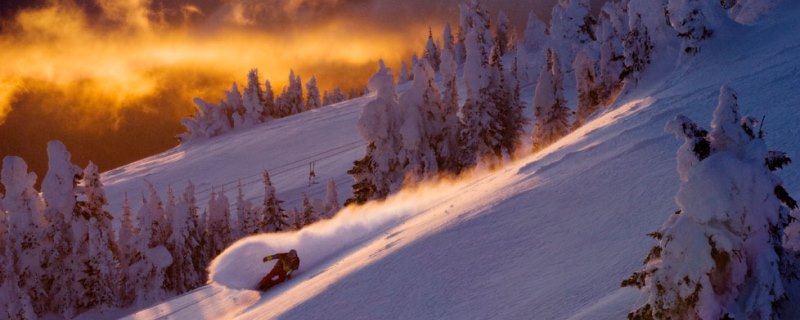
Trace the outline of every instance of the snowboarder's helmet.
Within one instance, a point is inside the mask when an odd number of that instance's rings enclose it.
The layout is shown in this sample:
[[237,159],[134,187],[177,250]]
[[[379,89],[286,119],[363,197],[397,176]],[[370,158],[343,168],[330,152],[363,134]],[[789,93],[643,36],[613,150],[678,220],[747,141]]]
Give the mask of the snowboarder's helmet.
[[296,250],[293,249],[289,251],[290,255],[295,256],[297,256],[297,254]]

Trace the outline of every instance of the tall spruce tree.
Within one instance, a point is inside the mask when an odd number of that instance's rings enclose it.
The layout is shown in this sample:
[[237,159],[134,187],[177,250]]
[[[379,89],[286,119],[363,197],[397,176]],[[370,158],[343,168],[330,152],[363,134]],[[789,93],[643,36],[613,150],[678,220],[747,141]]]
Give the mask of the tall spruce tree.
[[567,134],[570,128],[570,118],[571,112],[567,106],[563,91],[563,75],[561,71],[557,53],[552,49],[547,49],[547,64],[542,70],[538,79],[533,101],[534,115],[535,120],[533,134],[533,146],[534,150],[539,150],[554,142]]

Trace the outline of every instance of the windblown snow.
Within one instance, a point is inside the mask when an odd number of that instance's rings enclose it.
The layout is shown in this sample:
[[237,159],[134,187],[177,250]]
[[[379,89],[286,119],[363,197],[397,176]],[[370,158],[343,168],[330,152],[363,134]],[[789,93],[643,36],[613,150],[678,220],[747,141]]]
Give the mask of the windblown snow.
[[[210,268],[210,285],[129,316],[134,319],[168,318],[181,319],[263,319],[267,318],[306,319],[462,319],[485,318],[512,319],[621,319],[630,311],[640,297],[636,290],[620,288],[620,281],[638,269],[653,243],[645,234],[656,230],[677,207],[674,199],[680,185],[675,154],[682,142],[663,130],[666,123],[681,113],[700,123],[709,124],[721,84],[737,89],[741,113],[766,117],[763,129],[769,134],[768,145],[800,158],[800,95],[800,33],[790,31],[800,29],[800,3],[785,0],[767,19],[704,43],[703,51],[681,66],[667,60],[651,68],[636,88],[626,91],[614,107],[548,148],[494,171],[478,170],[463,179],[404,191],[383,202],[345,209],[332,219],[292,233],[258,235],[240,240],[215,259]],[[259,176],[261,169],[269,169],[280,196],[295,206],[302,192],[322,197],[325,185],[307,185],[307,162],[317,160],[318,175],[338,181],[341,200],[349,196],[347,170],[366,148],[355,127],[360,110],[373,98],[369,96],[248,129],[242,132],[187,145],[104,174],[112,206],[119,206],[123,192],[139,188],[145,179],[163,191],[169,184],[192,180],[201,189]],[[302,261],[298,275],[265,293],[250,290],[272,266],[261,261],[263,256],[296,248]],[[794,197],[800,196],[800,171],[795,165],[779,174]],[[526,87],[522,95],[529,104],[533,97],[533,87]],[[249,186],[248,195],[257,198],[260,186]]]

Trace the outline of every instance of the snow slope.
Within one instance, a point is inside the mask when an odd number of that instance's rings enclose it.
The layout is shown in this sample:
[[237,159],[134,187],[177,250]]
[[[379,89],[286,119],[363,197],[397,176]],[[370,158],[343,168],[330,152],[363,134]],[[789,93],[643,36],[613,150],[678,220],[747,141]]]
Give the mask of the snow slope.
[[[768,18],[734,34],[708,41],[700,55],[666,74],[653,74],[621,99],[614,108],[547,149],[493,172],[480,171],[462,180],[407,190],[383,203],[347,209],[332,220],[295,233],[255,236],[233,245],[216,260],[211,277],[218,282],[130,316],[135,319],[165,318],[188,319],[263,319],[267,318],[306,319],[471,319],[475,318],[528,319],[621,319],[639,298],[636,290],[619,288],[620,281],[639,268],[653,242],[645,234],[657,229],[676,208],[673,198],[678,188],[675,154],[681,142],[663,131],[664,124],[678,114],[684,114],[707,127],[721,86],[727,83],[739,93],[742,114],[766,115],[767,142],[772,148],[784,150],[796,158],[800,156],[800,98],[795,93],[800,84],[800,34],[786,31],[800,29],[800,3],[786,1]],[[220,184],[236,176],[256,175],[265,166],[274,170],[280,195],[295,196],[306,187],[307,160],[318,157],[317,172],[344,182],[351,161],[364,153],[355,129],[356,116],[368,97],[202,143],[185,146],[105,174],[112,198],[137,185],[143,177],[165,189],[165,184],[190,178],[198,185]],[[294,279],[263,294],[242,288],[270,267],[260,262],[261,255],[298,247],[302,268]],[[781,172],[792,195],[800,198],[800,170],[796,164]],[[349,183],[340,183],[340,194],[345,194]]]

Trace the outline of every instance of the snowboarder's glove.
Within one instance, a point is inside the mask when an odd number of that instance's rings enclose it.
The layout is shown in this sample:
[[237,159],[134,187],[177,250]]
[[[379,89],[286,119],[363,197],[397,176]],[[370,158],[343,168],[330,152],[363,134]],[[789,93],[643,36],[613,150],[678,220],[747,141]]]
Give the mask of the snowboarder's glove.
[[274,258],[271,256],[267,256],[265,257],[264,257],[262,261],[265,262],[271,261]]

